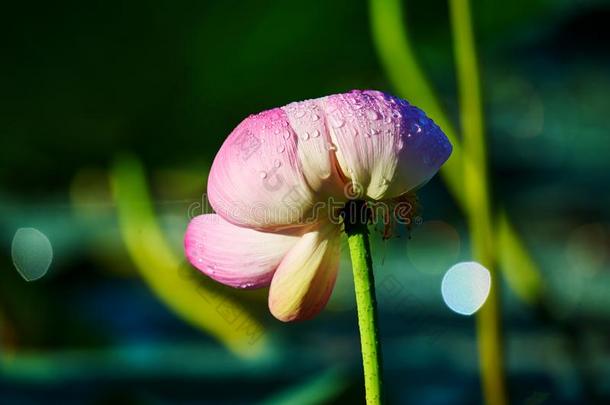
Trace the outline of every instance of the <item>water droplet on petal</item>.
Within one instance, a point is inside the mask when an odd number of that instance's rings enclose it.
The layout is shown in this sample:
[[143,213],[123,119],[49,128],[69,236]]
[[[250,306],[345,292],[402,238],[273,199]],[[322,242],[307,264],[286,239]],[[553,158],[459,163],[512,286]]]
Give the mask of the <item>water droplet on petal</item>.
[[267,177],[267,173],[265,171],[261,171],[259,174],[259,175],[261,179],[265,179]]
[[366,115],[369,120],[378,120],[380,117],[378,113],[374,110],[370,109],[366,111]]
[[330,119],[331,126],[332,126],[335,128],[340,128],[344,126],[345,122],[342,118],[335,116],[331,116]]
[[305,111],[301,109],[296,111],[295,116],[296,118],[300,118],[304,117],[305,113]]
[[284,130],[282,134],[283,138],[287,140],[289,139],[291,135],[289,131],[288,130]]
[[315,114],[313,114],[312,117],[312,121],[318,121],[320,119],[319,115]]
[[336,151],[337,149],[337,148],[333,143],[329,143],[328,145],[327,143],[327,149],[330,151]]
[[308,140],[310,136],[309,132],[306,131],[302,136],[301,139],[304,140]]
[[414,122],[409,123],[407,127],[410,133],[417,133],[421,132],[421,128],[420,125],[413,121]]
[[279,144],[281,145],[278,145],[277,150],[278,153],[283,153],[285,150],[285,146],[283,144]]
[[279,160],[275,160],[274,163],[274,167],[279,168],[281,165],[281,161]]
[[370,129],[370,133],[371,135],[375,135],[379,134],[380,131],[378,129],[374,128],[371,127]]
[[312,134],[312,137],[316,138],[320,136],[320,131],[317,129],[315,129]]

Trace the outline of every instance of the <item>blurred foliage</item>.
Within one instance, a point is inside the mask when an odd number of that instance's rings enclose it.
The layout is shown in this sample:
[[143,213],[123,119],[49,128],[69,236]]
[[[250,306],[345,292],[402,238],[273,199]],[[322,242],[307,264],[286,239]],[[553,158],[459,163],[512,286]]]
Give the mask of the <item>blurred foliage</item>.
[[179,258],[181,253],[172,251],[156,221],[150,197],[147,191],[142,167],[135,159],[127,157],[118,159],[112,173],[113,190],[117,204],[120,229],[130,254],[144,279],[155,292],[157,296],[173,309],[180,316],[214,336],[237,354],[247,357],[259,354],[265,345],[266,341],[264,326],[234,298],[227,293],[227,288],[212,280],[193,273],[189,264]]

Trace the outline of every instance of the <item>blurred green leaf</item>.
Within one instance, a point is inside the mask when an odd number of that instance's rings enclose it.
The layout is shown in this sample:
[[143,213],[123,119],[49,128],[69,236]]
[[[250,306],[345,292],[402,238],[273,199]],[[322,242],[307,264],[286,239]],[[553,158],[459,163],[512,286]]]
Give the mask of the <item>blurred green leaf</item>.
[[223,287],[199,274],[194,281],[189,264],[180,259],[170,248],[157,223],[146,185],[143,169],[139,162],[131,157],[122,157],[117,160],[112,172],[113,191],[117,206],[121,233],[130,255],[144,279],[159,298],[185,320],[215,337],[236,354],[246,357],[259,354],[265,346],[266,341],[262,324],[236,299],[224,291]]
[[[462,145],[455,129],[444,112],[432,87],[418,65],[411,41],[409,33],[404,24],[405,14],[400,0],[371,0],[369,4],[370,8],[370,21],[374,43],[383,66],[392,84],[400,96],[407,99],[427,112],[430,117],[434,119],[447,135],[453,146],[453,152],[450,158],[441,169],[441,174],[458,205],[466,212],[467,206],[467,199],[469,190],[465,190],[464,183],[464,168],[471,165],[463,154]],[[504,242],[510,246],[524,246],[516,233],[506,233]],[[506,276],[514,279],[520,277],[520,271],[502,265],[504,276],[509,272],[515,271],[514,275]],[[531,270],[539,274],[539,270],[534,264],[527,251],[523,248],[520,252],[532,265]],[[541,291],[517,291],[517,295],[521,297],[531,294],[539,295]],[[511,288],[521,288],[529,283],[523,282],[509,284]],[[474,172],[471,176],[478,176],[482,174]],[[479,194],[472,198],[483,198]],[[536,284],[530,284],[532,288],[536,288]],[[498,249],[503,249],[501,245]]]
[[535,263],[520,240],[516,231],[510,222],[506,213],[502,211],[498,217],[496,228],[496,234],[498,249],[498,259],[504,275],[507,282],[513,291],[524,301],[533,305],[540,299],[543,288],[543,282],[539,271]]

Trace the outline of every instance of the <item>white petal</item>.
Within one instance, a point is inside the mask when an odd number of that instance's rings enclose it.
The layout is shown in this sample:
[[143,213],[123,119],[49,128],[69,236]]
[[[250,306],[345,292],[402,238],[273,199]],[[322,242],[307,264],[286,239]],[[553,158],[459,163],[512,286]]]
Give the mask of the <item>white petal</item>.
[[278,320],[289,321],[308,319],[314,316],[324,308],[331,294],[336,278],[338,269],[340,252],[340,236],[338,226],[327,224],[318,229],[305,234],[283,259],[272,280],[269,295],[269,309]]

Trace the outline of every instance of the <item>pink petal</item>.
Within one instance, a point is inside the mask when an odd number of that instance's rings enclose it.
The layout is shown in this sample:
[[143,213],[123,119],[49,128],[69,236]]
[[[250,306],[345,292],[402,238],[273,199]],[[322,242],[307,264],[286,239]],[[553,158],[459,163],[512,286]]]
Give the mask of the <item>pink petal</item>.
[[334,286],[338,270],[340,251],[339,227],[331,224],[327,224],[318,229],[305,234],[284,258],[273,277],[269,293],[269,308],[273,315],[278,319],[285,322],[312,318],[325,307]]
[[297,152],[303,173],[309,186],[316,195],[318,201],[322,201],[327,197],[331,196],[337,199],[344,199],[343,189],[344,183],[339,172],[334,155],[334,148],[325,117],[325,113],[321,106],[323,99],[318,99],[292,103],[281,109],[285,111],[290,125],[297,135]]
[[330,96],[325,99],[324,107],[332,138],[337,146],[337,158],[344,175],[361,188],[365,196],[376,200],[395,197],[421,185],[429,180],[449,157],[452,147],[445,135],[422,111],[402,100],[377,91],[353,91],[349,93]]
[[240,225],[265,230],[276,230],[300,224],[313,204],[316,197],[308,185],[302,171],[298,156],[297,137],[290,125],[283,110],[276,108],[250,117],[241,122],[223,144],[212,165],[208,182],[208,198],[215,211],[228,221]]
[[219,282],[233,287],[246,288],[257,288],[269,285],[273,274],[284,256],[298,241],[300,237],[270,233],[266,233],[236,226],[226,221],[216,214],[199,215],[190,221],[185,236],[185,247],[186,255],[190,263],[207,275]]

